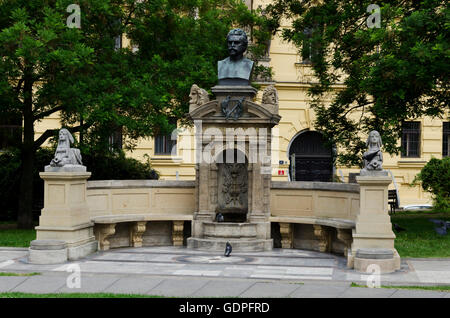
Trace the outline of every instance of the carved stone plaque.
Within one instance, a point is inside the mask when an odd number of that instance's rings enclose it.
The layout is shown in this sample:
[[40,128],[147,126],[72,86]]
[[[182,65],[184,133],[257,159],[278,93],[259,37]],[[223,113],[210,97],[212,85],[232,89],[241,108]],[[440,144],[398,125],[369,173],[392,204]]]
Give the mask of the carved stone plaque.
[[225,163],[219,164],[218,171],[218,212],[225,213],[247,213],[248,209],[248,180],[247,165],[243,163]]

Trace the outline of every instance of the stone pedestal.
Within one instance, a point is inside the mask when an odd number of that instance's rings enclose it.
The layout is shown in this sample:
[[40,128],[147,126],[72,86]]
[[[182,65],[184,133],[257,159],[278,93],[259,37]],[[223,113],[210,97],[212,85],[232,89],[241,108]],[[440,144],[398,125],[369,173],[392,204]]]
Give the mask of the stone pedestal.
[[69,172],[67,168],[60,171],[53,171],[40,173],[41,178],[44,179],[44,204],[39,221],[39,226],[36,227],[37,235],[37,240],[57,240],[64,241],[67,246],[67,255],[69,260],[76,260],[96,251],[99,244],[95,240],[93,229],[94,224],[90,220],[89,211],[86,199],[86,192],[87,180],[91,174],[90,172],[84,172],[77,169]]
[[218,85],[211,88],[212,91],[218,101],[221,102],[228,96],[231,96],[236,99],[244,98],[248,100],[252,101],[256,95],[257,91],[256,89],[251,86],[234,86]]
[[365,273],[369,265],[374,264],[379,266],[381,273],[385,273],[392,272],[400,268],[400,257],[394,246],[395,235],[392,230],[392,226],[388,212],[388,186],[391,182],[391,178],[381,174],[373,174],[369,175],[356,177],[357,182],[360,186],[360,210],[356,220],[356,227],[352,232],[353,242],[350,250],[347,255],[348,261],[348,267],[353,268],[358,271]]

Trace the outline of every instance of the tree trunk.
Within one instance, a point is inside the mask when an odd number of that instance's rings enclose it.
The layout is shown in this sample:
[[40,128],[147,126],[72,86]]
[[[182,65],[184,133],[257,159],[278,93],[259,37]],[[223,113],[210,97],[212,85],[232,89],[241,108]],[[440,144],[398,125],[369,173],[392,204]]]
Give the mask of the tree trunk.
[[25,79],[24,86],[23,120],[24,129],[23,134],[23,140],[21,152],[21,176],[19,202],[18,213],[18,228],[23,229],[30,229],[34,227],[32,211],[33,197],[33,181],[34,159],[35,154],[34,147],[34,124],[32,104],[32,83],[31,79]]

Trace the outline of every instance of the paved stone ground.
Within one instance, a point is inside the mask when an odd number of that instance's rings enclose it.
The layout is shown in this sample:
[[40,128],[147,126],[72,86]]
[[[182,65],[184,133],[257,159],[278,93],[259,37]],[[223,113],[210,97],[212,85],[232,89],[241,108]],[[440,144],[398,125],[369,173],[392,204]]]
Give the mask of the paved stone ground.
[[[218,253],[204,252],[187,249],[183,247],[148,247],[144,248],[127,248],[95,253],[82,260],[55,265],[35,265],[27,263],[27,249],[0,248],[0,272],[10,272],[21,273],[38,272],[42,275],[23,277],[0,276],[0,292],[62,293],[87,292],[131,293],[181,297],[276,297],[313,298],[324,297],[330,298],[379,297],[419,297],[450,298],[450,292],[376,288],[360,288],[350,287],[352,282],[365,285],[369,276],[347,269],[344,257],[316,252],[297,250],[275,249],[271,252],[255,253],[234,253],[227,258]],[[402,261],[402,269],[394,273],[381,275],[380,280],[381,285],[423,285],[450,284],[450,259],[408,259]],[[76,263],[81,271],[81,288],[68,288],[67,281],[72,273],[70,269]]]

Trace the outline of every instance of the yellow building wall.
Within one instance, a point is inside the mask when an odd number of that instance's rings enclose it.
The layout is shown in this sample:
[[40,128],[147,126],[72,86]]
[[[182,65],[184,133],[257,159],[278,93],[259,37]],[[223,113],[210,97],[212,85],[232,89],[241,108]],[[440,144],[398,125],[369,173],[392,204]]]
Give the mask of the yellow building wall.
[[[279,112],[281,120],[278,126],[274,128],[274,133],[272,159],[272,181],[287,181],[289,166],[288,149],[290,141],[300,132],[306,130],[314,130],[313,125],[315,115],[313,110],[309,108],[307,92],[310,83],[314,80],[311,69],[308,65],[302,64],[298,51],[294,46],[285,42],[277,35],[271,40],[270,53],[270,65],[274,72],[273,83],[261,83],[262,87],[257,96],[257,102],[261,102],[262,90],[269,84],[275,85],[279,95]],[[425,192],[418,186],[413,187],[409,185],[420,170],[432,157],[442,158],[442,120],[436,119],[422,118],[416,120],[421,122],[421,158],[405,158],[384,154],[384,169],[389,169],[393,174],[399,189],[401,206],[416,204],[431,203],[430,194]],[[177,140],[176,156],[164,155],[155,155],[153,138],[140,139],[136,148],[127,155],[140,160],[146,160],[148,156],[154,169],[158,171],[162,180],[195,180],[195,145],[193,127],[180,130]],[[54,115],[36,124],[36,139],[46,130],[60,127],[58,116]],[[358,167],[349,168],[337,166],[336,170],[338,178],[342,174],[346,183],[350,172],[360,172]],[[254,0],[247,3],[253,2],[253,9],[260,5],[265,6],[271,0]],[[122,44],[129,46],[129,42],[125,37]],[[284,170],[284,175],[278,175],[279,170]],[[394,189],[393,182],[389,189]],[[284,26],[288,26],[288,22],[284,22]],[[279,165],[280,160],[285,164]],[[339,89],[339,84],[334,88]]]

